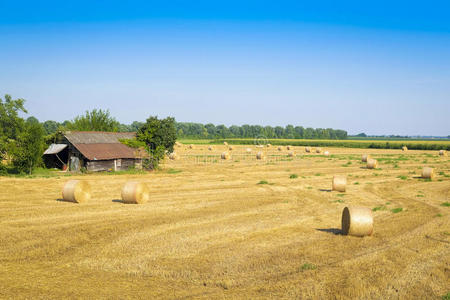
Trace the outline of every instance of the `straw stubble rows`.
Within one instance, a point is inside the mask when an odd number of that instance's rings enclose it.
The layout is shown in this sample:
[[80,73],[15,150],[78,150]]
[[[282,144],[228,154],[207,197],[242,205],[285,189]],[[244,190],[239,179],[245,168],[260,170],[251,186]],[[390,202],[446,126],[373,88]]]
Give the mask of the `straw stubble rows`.
[[[272,297],[354,297],[377,298],[395,297],[420,298],[445,295],[449,276],[449,212],[441,203],[450,200],[450,161],[431,152],[411,151],[369,150],[371,156],[380,161],[377,169],[369,171],[361,161],[362,149],[329,149],[331,156],[304,153],[303,147],[294,149],[296,156],[289,160],[271,160],[269,151],[280,152],[275,148],[266,151],[266,160],[234,160],[205,164],[195,160],[183,159],[188,155],[215,154],[219,157],[223,147],[215,147],[212,152],[195,145],[193,149],[178,148],[179,160],[166,162],[162,170],[145,175],[97,175],[28,179],[0,178],[0,186],[4,192],[0,197],[0,262],[0,297],[90,297],[104,298],[133,297],[214,297],[247,298]],[[385,208],[374,212],[374,232],[372,236],[361,238],[339,235],[341,211],[347,205]],[[63,184],[69,179],[86,179],[92,184],[92,197],[88,203],[78,204],[59,201]],[[129,180],[140,180],[148,186],[151,196],[147,204],[129,205],[120,202],[122,186]],[[330,191],[333,175],[347,175],[346,193]],[[432,182],[419,179],[424,158],[438,175]],[[408,160],[397,160],[398,169],[389,160],[408,156]],[[244,146],[236,146],[232,151],[246,153]],[[390,209],[401,208],[401,213],[393,213]],[[398,179],[398,175],[407,175],[407,180]],[[292,173],[298,174],[297,178],[289,178]],[[264,180],[268,184],[257,184]]]

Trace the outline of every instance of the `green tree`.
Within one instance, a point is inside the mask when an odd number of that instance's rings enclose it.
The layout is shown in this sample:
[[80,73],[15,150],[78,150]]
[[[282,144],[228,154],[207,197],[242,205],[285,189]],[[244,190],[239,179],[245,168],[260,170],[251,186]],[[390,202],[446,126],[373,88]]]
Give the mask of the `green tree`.
[[295,135],[296,138],[300,139],[304,138],[304,128],[301,126],[296,126],[295,129],[296,134]]
[[296,138],[295,137],[295,129],[293,125],[287,125],[285,129],[285,138],[292,139]]
[[274,129],[276,138],[283,138],[284,136],[284,128],[280,126],[276,126]]
[[175,119],[170,117],[163,119],[159,119],[155,116],[150,116],[146,121],[144,125],[138,129],[137,134],[137,140],[145,143],[148,151],[152,159],[151,159],[149,167],[154,168],[158,166],[159,161],[163,158],[166,151],[173,152],[173,148],[176,141],[176,134]]
[[28,113],[24,107],[25,100],[20,98],[13,100],[11,96],[7,94],[4,101],[0,97],[0,161],[5,157],[7,150],[7,145],[11,142],[15,141],[20,133],[24,130],[25,123],[23,118],[19,117],[19,112]]
[[39,123],[39,121],[36,117],[32,116],[31,116],[26,119],[26,123],[30,124],[33,123]]
[[42,164],[42,156],[44,149],[44,127],[38,122],[27,122],[24,131],[18,135],[17,139],[13,142],[9,143],[8,151],[12,157],[12,164],[18,172],[26,172],[31,174],[34,168]]
[[314,134],[314,129],[309,127],[305,129],[304,134],[304,138],[307,139],[312,139]]
[[58,122],[50,120],[47,120],[42,124],[44,128],[46,134],[49,135],[55,133],[58,129],[60,125]]
[[118,127],[118,131],[121,132],[132,132],[133,130],[131,125],[121,124],[119,124]]
[[85,115],[78,116],[71,122],[66,125],[67,129],[71,130],[84,131],[104,131],[115,132],[119,130],[120,123],[114,118],[110,116],[109,110],[95,109],[91,111],[86,111]]

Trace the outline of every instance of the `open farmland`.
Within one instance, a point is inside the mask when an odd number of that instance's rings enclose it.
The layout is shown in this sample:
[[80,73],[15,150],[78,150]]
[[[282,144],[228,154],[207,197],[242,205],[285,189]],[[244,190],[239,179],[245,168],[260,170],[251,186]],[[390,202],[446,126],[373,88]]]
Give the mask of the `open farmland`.
[[[220,160],[220,154],[226,150],[224,145],[215,145],[211,152],[206,145],[194,145],[192,150],[184,145],[175,149],[180,159],[165,162],[161,170],[143,175],[108,175],[102,174],[44,178],[0,178],[0,298],[60,298],[64,297],[99,298],[243,298],[315,298],[414,299],[437,298],[448,293],[450,284],[450,157],[438,157],[437,151],[412,151],[341,148],[322,148],[331,152],[329,157],[314,153],[306,154],[303,147],[294,147],[295,157],[288,157],[286,148],[279,152],[276,147],[253,150],[250,154],[245,151],[248,146],[233,146],[231,161]],[[341,212],[346,205],[368,206],[374,210],[374,235],[362,238],[339,235]],[[60,201],[62,185],[69,179],[87,179],[93,187],[92,200],[84,205]],[[131,178],[146,182],[151,191],[151,201],[142,205],[126,205],[120,202],[120,188]],[[342,193],[331,191],[331,177],[339,174],[347,176],[347,191]],[[367,170],[361,160],[362,153],[369,153],[380,162],[377,169]],[[420,179],[422,166],[432,166],[437,176],[431,181]],[[266,160],[258,161],[255,157],[256,151],[266,151]]]
[[221,144],[225,141],[231,144],[236,144],[241,145],[265,142],[268,142],[274,145],[313,146],[326,147],[364,148],[381,149],[402,149],[403,146],[407,146],[409,149],[420,150],[440,150],[442,149],[450,151],[450,139],[440,139],[417,140],[411,139],[405,140],[389,139],[385,140],[379,139],[343,139],[339,140],[333,139],[329,140],[323,139],[266,139],[242,138],[240,139],[221,139],[217,140],[199,139],[187,139],[183,140],[184,143],[201,144]]

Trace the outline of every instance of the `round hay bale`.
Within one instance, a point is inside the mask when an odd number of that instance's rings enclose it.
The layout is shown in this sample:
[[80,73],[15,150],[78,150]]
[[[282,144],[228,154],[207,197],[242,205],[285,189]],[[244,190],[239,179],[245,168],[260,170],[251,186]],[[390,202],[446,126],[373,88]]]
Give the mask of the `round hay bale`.
[[173,152],[169,154],[169,159],[172,160],[177,160],[178,158],[177,154],[174,152]]
[[229,152],[223,152],[221,155],[221,159],[226,160],[232,159],[231,158],[231,156]]
[[78,180],[70,180],[64,185],[62,193],[63,200],[76,203],[83,203],[89,201],[91,197],[91,190],[90,185],[86,181]]
[[124,203],[135,204],[140,204],[144,203],[148,201],[150,197],[149,189],[148,188],[144,183],[137,181],[128,181],[123,187],[121,192],[122,200]]
[[256,159],[259,160],[264,160],[265,158],[265,156],[263,152],[259,151],[256,155]]
[[372,209],[365,207],[361,207],[352,206],[348,207],[345,207],[342,214],[342,234],[345,235],[360,236],[358,237],[368,236],[372,235],[373,231],[373,218]]
[[325,151],[324,154],[325,156],[329,156],[330,155],[329,151]]
[[362,162],[367,162],[369,158],[370,160],[371,158],[370,154],[363,154],[362,157]]
[[341,192],[345,192],[346,190],[346,188],[347,180],[345,176],[333,176],[332,185],[332,190]]
[[212,146],[208,146],[208,150],[211,151],[213,150],[213,147]]
[[223,143],[225,144],[223,145],[228,146],[228,143],[226,142]]
[[288,157],[294,157],[294,152],[293,151],[289,151],[288,153]]
[[316,153],[321,153],[321,151],[322,151],[320,147],[318,148],[316,148]]
[[447,154],[446,150],[440,150],[439,153],[440,156],[447,156]]
[[422,171],[422,178],[427,179],[432,179],[434,176],[434,172],[433,168],[429,167],[424,167]]
[[305,147],[305,152],[310,153],[311,152],[311,148],[309,147]]
[[189,149],[193,149],[195,147],[192,145],[193,144],[189,145]]
[[234,147],[230,146],[227,148],[231,151],[234,149],[232,148]]
[[367,158],[367,167],[368,169],[372,169],[377,168],[378,164],[377,160],[369,158],[368,160]]
[[407,151],[409,149],[405,146],[403,146],[402,149],[402,151]]
[[251,153],[252,151],[252,149],[250,148],[246,148],[246,152],[248,153]]
[[292,150],[292,146],[289,145],[287,146],[286,147],[287,150]]
[[282,147],[280,146],[276,149],[278,149],[278,151],[282,151]]
[[265,146],[269,147],[273,146],[269,143]]

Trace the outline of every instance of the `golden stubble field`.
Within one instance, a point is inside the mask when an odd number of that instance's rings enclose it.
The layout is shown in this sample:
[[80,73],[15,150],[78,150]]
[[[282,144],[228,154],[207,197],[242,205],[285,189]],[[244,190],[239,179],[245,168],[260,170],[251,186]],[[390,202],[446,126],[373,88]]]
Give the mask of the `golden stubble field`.
[[[269,158],[265,161],[255,161],[256,148],[250,155],[244,155],[246,146],[234,147],[232,161],[220,161],[219,156],[226,146],[215,146],[213,151],[199,145],[190,150],[183,146],[176,149],[180,160],[165,162],[161,170],[144,175],[83,175],[54,178],[0,178],[0,298],[58,299],[65,298],[177,298],[233,298],[250,299],[265,298],[336,299],[424,299],[437,298],[450,292],[450,208],[442,204],[450,201],[450,158],[438,156],[436,151],[409,151],[330,148],[331,157],[304,153],[303,147],[295,147],[295,158],[286,157],[287,150],[265,149]],[[361,238],[339,235],[341,211],[347,205],[360,205],[378,209],[374,213],[375,228],[373,236]],[[61,201],[61,188],[68,179],[87,179],[94,189],[91,201],[85,204],[75,204]],[[147,184],[152,194],[151,202],[141,205],[127,205],[119,202],[122,184],[131,179],[139,179]],[[346,174],[348,181],[346,193],[330,191],[332,175]],[[361,153],[371,153],[379,162],[379,169],[369,171],[361,161]],[[437,175],[433,181],[425,181],[419,178],[423,166],[433,166]]]

